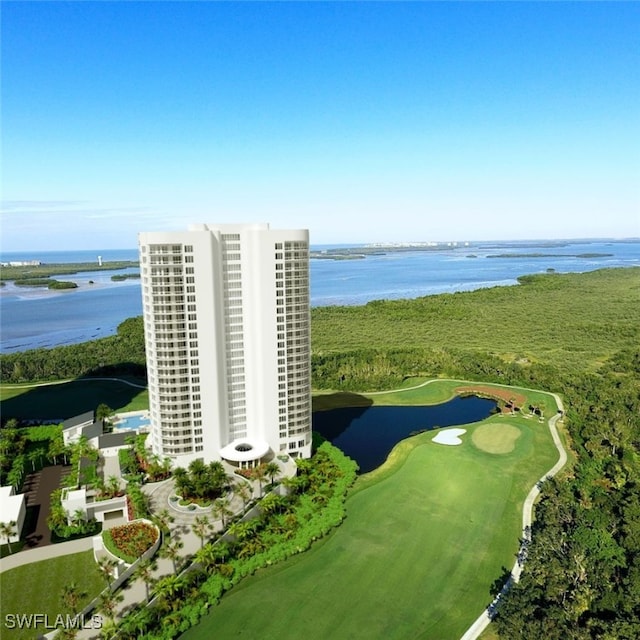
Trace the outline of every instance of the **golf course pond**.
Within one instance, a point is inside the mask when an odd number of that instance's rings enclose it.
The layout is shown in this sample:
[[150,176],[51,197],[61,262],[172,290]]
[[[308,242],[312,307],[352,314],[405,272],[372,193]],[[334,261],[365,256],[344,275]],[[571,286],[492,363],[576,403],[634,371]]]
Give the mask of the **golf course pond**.
[[358,463],[360,473],[366,473],[381,465],[398,442],[418,432],[444,427],[456,426],[480,421],[490,416],[497,406],[496,401],[475,396],[461,397],[457,396],[448,402],[436,405],[422,406],[385,406],[351,407],[315,412],[313,416],[313,429]]

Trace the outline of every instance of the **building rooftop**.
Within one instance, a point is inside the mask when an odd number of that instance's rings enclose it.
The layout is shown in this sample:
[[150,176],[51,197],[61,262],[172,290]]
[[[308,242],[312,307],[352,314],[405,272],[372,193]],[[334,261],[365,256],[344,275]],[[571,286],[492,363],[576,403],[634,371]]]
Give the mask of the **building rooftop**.
[[128,437],[132,435],[130,432],[118,432],[116,433],[111,433],[100,435],[98,439],[98,448],[101,449],[112,447],[124,446]]
[[24,494],[14,494],[13,486],[4,486],[0,488],[0,521],[7,523],[13,521],[18,522],[21,506],[25,500]]
[[62,424],[64,430],[83,425],[89,423],[89,424],[94,422],[94,411],[89,411],[84,413],[65,420]]

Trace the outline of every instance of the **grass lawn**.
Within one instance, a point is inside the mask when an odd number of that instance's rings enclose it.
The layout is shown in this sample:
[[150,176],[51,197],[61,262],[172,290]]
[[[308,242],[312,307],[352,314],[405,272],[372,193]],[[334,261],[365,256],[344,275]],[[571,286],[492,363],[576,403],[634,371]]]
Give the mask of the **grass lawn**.
[[[491,584],[513,566],[521,528],[522,504],[530,488],[559,458],[546,425],[534,418],[499,415],[467,427],[460,446],[437,445],[431,442],[435,432],[423,433],[398,444],[383,467],[359,478],[348,500],[346,521],[330,536],[308,552],[241,582],[203,621],[184,636],[188,640],[215,637],[306,638],[421,638],[427,640],[457,640],[491,600]],[[520,431],[509,453],[488,453],[474,444],[473,431],[491,424],[505,424]],[[444,393],[436,384],[400,394],[415,394]],[[487,435],[479,441],[487,446]],[[546,396],[550,410],[553,402]]]
[[[81,379],[61,383],[46,384],[42,386],[12,385],[2,385],[0,392],[1,407],[3,416],[29,420],[65,419],[95,409],[101,402],[118,411],[131,411],[148,409],[148,391],[114,380]],[[135,384],[144,384],[139,381]]]
[[[80,605],[80,609],[86,605],[104,589],[105,583],[93,558],[91,550],[79,553],[23,565],[0,574],[0,600],[3,619],[0,635],[3,639],[12,640],[32,638],[38,635],[34,629],[10,629],[6,627],[5,618],[6,614],[48,614],[51,625],[58,614],[65,614],[61,602],[61,595],[64,586],[73,583],[86,595]],[[40,633],[46,633],[51,630],[41,629]]]

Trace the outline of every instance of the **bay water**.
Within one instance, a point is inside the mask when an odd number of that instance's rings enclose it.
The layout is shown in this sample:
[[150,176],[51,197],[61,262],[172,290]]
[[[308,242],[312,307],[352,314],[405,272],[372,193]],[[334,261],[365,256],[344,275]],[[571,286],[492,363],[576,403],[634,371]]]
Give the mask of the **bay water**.
[[[311,306],[344,305],[362,305],[372,300],[410,298],[497,286],[516,285],[518,276],[554,270],[558,272],[585,272],[601,268],[640,266],[640,241],[569,241],[551,246],[540,243],[471,243],[465,246],[452,246],[436,251],[407,250],[397,251],[380,248],[380,252],[360,259],[311,259]],[[116,273],[138,272],[137,267],[119,271],[96,271],[53,277],[58,280],[70,280],[79,285],[77,289],[55,291],[17,287],[11,282],[0,289],[0,352],[5,353],[70,344],[115,334],[118,325],[124,319],[142,314],[140,281],[135,279],[113,282],[110,277]],[[124,250],[3,253],[1,262],[35,260],[47,263],[97,262],[99,254],[103,262],[138,259],[137,249]],[[320,251],[336,247],[318,246],[311,249]]]

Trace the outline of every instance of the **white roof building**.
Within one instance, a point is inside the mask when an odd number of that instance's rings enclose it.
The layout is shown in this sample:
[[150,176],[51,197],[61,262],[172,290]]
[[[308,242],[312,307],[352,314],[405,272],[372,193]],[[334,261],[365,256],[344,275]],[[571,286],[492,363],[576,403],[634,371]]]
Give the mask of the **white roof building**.
[[200,457],[207,461],[224,459],[239,466],[252,466],[266,456],[285,452],[295,457],[310,457],[311,449],[309,241],[308,230],[271,230],[267,224],[241,225],[199,225],[182,232],[140,233],[139,242],[151,425],[150,442],[154,453],[172,458],[180,466]]
[[[17,542],[20,538],[22,531],[26,514],[26,503],[24,494],[15,494],[13,486],[2,486],[0,489],[0,523],[6,523],[15,522],[15,534],[9,537],[9,542]],[[3,538],[0,542],[4,543],[7,540]]]

